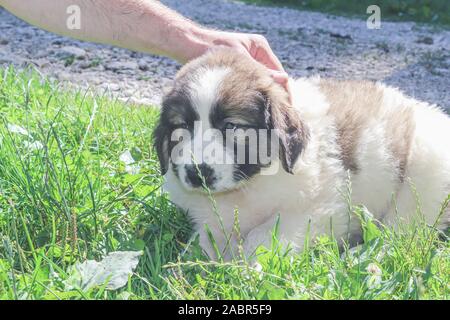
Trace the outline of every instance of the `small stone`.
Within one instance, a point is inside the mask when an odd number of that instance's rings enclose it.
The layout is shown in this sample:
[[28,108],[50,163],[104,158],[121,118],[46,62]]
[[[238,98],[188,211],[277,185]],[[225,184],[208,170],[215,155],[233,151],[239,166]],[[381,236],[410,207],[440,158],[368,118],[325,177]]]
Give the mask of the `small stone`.
[[112,62],[105,65],[105,67],[107,70],[118,71],[131,70],[135,70],[139,67],[137,63],[133,61],[129,61],[125,62],[115,61],[116,62]]
[[149,67],[146,61],[142,59],[138,61],[138,66],[140,70],[144,71],[148,71],[149,69]]
[[0,38],[0,45],[6,45],[10,42],[8,40],[4,38]]
[[62,59],[74,58],[79,59],[84,59],[86,55],[86,51],[80,48],[75,47],[71,46],[67,46],[62,48],[57,51],[57,56]]
[[46,58],[47,57],[49,53],[47,51],[43,50],[40,51],[33,56],[33,58],[38,59]]
[[79,68],[84,69],[88,69],[92,67],[92,62],[90,61],[85,60],[83,61],[82,61],[78,64]]
[[118,84],[114,83],[110,83],[105,86],[111,91],[118,91],[120,90],[120,86]]
[[14,59],[12,57],[7,55],[2,55],[0,52],[0,64],[10,64],[14,63]]
[[347,40],[352,40],[352,37],[351,36],[347,34],[343,34],[332,32],[330,32],[330,36],[335,38]]
[[433,38],[432,37],[424,36],[426,37],[422,37],[416,40],[416,43],[419,43],[428,45],[432,45],[434,42]]
[[71,74],[67,72],[61,72],[57,74],[57,78],[61,81],[66,81],[71,79]]
[[36,65],[40,68],[46,68],[50,66],[50,63],[45,59],[35,59],[34,58],[33,63]]

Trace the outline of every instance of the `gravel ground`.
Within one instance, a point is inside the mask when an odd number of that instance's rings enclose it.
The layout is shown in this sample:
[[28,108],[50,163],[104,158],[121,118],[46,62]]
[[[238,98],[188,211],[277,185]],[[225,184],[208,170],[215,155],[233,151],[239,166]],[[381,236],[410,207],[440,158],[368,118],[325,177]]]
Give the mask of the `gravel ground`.
[[[221,29],[264,34],[288,71],[293,76],[319,75],[344,79],[361,79],[380,80],[400,88],[411,96],[440,105],[450,111],[450,31],[439,27],[400,22],[382,22],[382,28],[378,30],[367,29],[365,20],[348,18],[282,8],[257,7],[233,1],[219,0],[163,0],[167,5],[198,22],[207,26]],[[20,67],[34,65],[43,74],[76,86],[95,88],[99,92],[107,90],[121,99],[143,104],[159,104],[164,88],[168,87],[180,65],[168,59],[101,45],[80,42],[57,36],[30,26],[0,9],[0,65],[13,64]]]

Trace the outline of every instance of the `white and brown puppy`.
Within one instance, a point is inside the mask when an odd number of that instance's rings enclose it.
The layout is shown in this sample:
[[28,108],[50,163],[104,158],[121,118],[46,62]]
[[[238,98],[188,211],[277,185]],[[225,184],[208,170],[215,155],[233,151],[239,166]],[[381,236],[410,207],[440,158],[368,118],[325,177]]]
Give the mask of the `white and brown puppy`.
[[[244,56],[227,49],[210,53],[188,64],[179,72],[172,90],[164,99],[160,122],[155,131],[154,138],[165,181],[164,187],[173,202],[187,212],[193,219],[200,236],[201,245],[211,257],[216,257],[203,225],[208,225],[219,247],[227,256],[236,249],[236,238],[233,234],[234,215],[237,210],[246,254],[251,254],[258,245],[270,245],[272,230],[279,215],[279,238],[297,248],[301,248],[307,235],[312,237],[331,232],[338,239],[358,236],[360,232],[358,219],[350,216],[344,194],[349,176],[352,185],[351,202],[366,206],[376,219],[386,224],[410,220],[416,215],[418,202],[428,223],[434,223],[439,213],[442,202],[450,192],[450,118],[437,108],[405,96],[394,88],[369,82],[339,81],[314,78],[291,80],[289,84],[293,95],[290,102],[284,89],[273,81],[264,67]],[[173,149],[181,143],[191,146],[194,140],[203,138],[204,130],[235,131],[242,128],[276,130],[279,141],[279,153],[270,155],[270,163],[238,162],[234,156],[236,145],[226,143],[220,139],[203,146],[203,151],[213,143],[234,159],[232,163],[198,162],[193,157],[182,163],[173,162]],[[192,133],[191,140],[175,138],[173,132],[180,128]],[[450,209],[447,209],[438,226],[444,227],[449,225]],[[193,124],[199,121],[203,124],[200,129]],[[245,144],[250,149],[259,147]]]

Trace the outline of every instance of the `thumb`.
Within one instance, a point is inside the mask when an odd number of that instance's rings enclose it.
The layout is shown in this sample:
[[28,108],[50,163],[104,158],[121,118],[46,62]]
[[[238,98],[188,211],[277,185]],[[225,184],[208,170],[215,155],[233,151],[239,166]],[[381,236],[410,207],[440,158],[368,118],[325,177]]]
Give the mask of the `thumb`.
[[287,73],[279,71],[271,70],[271,76],[275,82],[279,84],[286,90],[289,95],[289,96],[290,102],[292,97],[291,95],[291,91],[289,85],[289,77]]
[[273,70],[271,70],[271,76],[274,80],[276,82],[284,86],[287,85],[289,78],[288,74],[285,72]]

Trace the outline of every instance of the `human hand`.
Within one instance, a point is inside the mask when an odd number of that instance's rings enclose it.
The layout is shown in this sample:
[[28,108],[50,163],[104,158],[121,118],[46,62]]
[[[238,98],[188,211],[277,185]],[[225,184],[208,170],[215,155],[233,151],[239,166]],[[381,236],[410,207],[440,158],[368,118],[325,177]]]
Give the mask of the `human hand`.
[[290,95],[288,83],[288,76],[279,60],[273,52],[268,42],[264,36],[256,34],[252,34],[227,32],[199,28],[192,32],[192,36],[186,37],[189,39],[182,47],[177,59],[181,62],[186,62],[202,55],[207,51],[222,47],[229,47],[249,56],[258,62],[266,66],[275,82],[283,86]]
[[220,32],[215,35],[215,39],[212,41],[213,45],[212,49],[217,46],[226,46],[248,55],[258,62],[266,66],[270,71],[272,78],[289,92],[288,81],[288,76],[279,60],[272,50],[267,40],[264,36],[256,34],[235,33],[227,32]]

